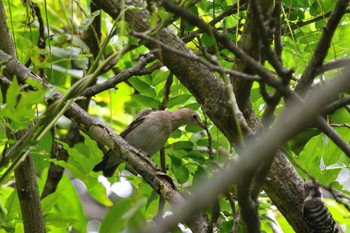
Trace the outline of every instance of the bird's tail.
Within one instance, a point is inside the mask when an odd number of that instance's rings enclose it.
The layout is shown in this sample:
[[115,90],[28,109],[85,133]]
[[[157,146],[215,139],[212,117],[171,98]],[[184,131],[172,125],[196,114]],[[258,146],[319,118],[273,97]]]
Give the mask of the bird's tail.
[[93,169],[93,171],[97,172],[99,171],[103,171],[103,175],[107,177],[112,177],[115,171],[122,162],[125,162],[112,152],[112,150],[108,150],[110,151],[107,151],[101,162],[96,165]]

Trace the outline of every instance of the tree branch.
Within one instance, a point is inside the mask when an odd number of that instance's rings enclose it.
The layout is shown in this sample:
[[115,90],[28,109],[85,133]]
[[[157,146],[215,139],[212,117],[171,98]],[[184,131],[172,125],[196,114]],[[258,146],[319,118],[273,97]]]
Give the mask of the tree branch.
[[[147,54],[147,55],[140,58],[139,60],[133,67],[129,68],[114,76],[108,80],[102,83],[94,85],[88,88],[82,92],[81,96],[88,97],[88,98],[111,88],[114,88],[117,84],[122,82],[135,75],[138,75],[141,71],[148,63],[152,62],[155,58],[153,54]],[[153,67],[153,69],[148,71],[150,72],[154,69],[160,68],[161,64],[156,65],[158,66]]]

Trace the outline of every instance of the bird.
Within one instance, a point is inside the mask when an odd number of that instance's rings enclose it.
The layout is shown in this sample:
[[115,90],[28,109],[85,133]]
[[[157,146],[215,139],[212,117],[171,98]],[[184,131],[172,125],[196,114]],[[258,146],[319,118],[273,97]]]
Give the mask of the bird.
[[[196,112],[188,108],[181,108],[173,111],[163,110],[146,110],[140,113],[130,125],[126,129],[121,132],[120,136],[124,138],[128,143],[137,149],[140,149],[146,153],[149,158],[162,148],[172,133],[178,128],[183,125],[195,125],[204,128],[205,126]],[[103,176],[110,177],[112,176],[117,168],[124,160],[109,149],[104,156],[102,161],[96,165],[93,169],[94,172],[103,171]]]
[[328,209],[325,204],[322,200],[323,197],[321,189],[315,185],[313,181],[305,181],[304,184],[305,193],[305,197],[303,205],[303,215],[306,222],[309,228],[311,233],[341,233],[343,232],[336,223]]

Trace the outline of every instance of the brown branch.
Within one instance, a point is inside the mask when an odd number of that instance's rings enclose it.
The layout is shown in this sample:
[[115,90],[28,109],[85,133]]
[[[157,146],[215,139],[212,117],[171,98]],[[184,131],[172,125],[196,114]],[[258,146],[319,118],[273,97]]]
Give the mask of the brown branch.
[[275,52],[279,60],[281,61],[282,52],[283,44],[282,46],[281,31],[281,16],[282,6],[282,2],[281,0],[276,0],[275,2],[275,6],[272,15],[273,26],[272,24],[274,35],[274,40],[275,48],[274,46]]
[[272,48],[271,48],[268,31],[265,26],[264,23],[265,21],[262,15],[261,10],[259,6],[256,2],[256,0],[250,0],[250,4],[252,8],[252,14],[256,24],[258,25],[258,30],[264,49],[264,50],[267,54],[266,56],[271,65],[272,65],[285,84],[287,84],[292,77],[293,70],[290,70],[284,67],[280,59]]
[[[90,87],[89,87],[82,92],[81,96],[88,97],[88,98],[111,88],[114,88],[117,84],[122,82],[133,76],[139,75],[141,74],[145,74],[145,71],[141,70],[149,63],[152,62],[155,58],[153,54],[148,54],[148,55],[141,57],[137,63],[133,66],[132,67],[125,70],[106,81],[102,83],[94,85]],[[158,62],[157,65],[152,67],[152,69],[146,71],[151,73],[152,72],[156,69],[160,68],[162,65]]]
[[344,59],[342,59],[333,61],[326,63],[323,64],[320,68],[315,71],[317,73],[314,75],[318,76],[316,75],[322,74],[328,71],[336,69],[343,68],[350,65],[350,59],[346,58]]
[[[168,104],[170,91],[171,86],[173,82],[173,75],[174,74],[170,73],[166,81],[163,92],[163,96],[164,96],[160,107],[158,108],[161,110],[162,110],[166,109]],[[166,201],[164,198],[160,197],[159,199],[158,212],[157,210],[156,220],[158,221],[163,218],[165,203],[166,205]],[[162,172],[167,173],[167,169],[166,160],[165,155],[166,157],[164,146],[160,151],[160,164]]]
[[250,172],[245,172],[245,174],[242,179],[237,186],[237,196],[240,209],[241,216],[244,222],[244,232],[255,233],[260,233],[261,231],[260,216],[259,218],[258,209],[259,203],[257,197],[252,197],[251,194],[251,188],[253,180],[255,173],[254,171],[250,170]]
[[16,188],[20,203],[23,221],[24,229],[26,233],[46,233],[44,220],[42,212],[39,193],[39,189],[36,182],[36,175],[33,160],[32,162],[31,154],[29,154],[20,165],[16,168],[15,172]]
[[345,107],[350,104],[350,97],[345,97],[327,105],[324,109],[323,114],[329,114],[333,113],[338,109]]
[[[31,8],[33,19],[36,15],[39,25],[39,35],[37,44],[38,48],[42,50],[45,49],[46,45],[45,30],[45,25],[43,19],[41,15],[41,10],[39,6],[37,4],[30,0],[25,0],[25,3]],[[45,60],[45,55],[42,53],[38,55],[41,62]],[[39,74],[42,78],[44,75],[44,70],[43,68],[39,68]],[[29,58],[25,65],[28,67],[30,66],[32,62],[31,58]],[[30,22],[29,25],[33,22]]]
[[9,55],[13,57],[17,57],[16,50],[16,48],[13,41],[11,37],[11,33],[9,31],[6,21],[6,16],[4,6],[2,0],[0,3],[0,25],[1,23],[0,32],[0,49],[2,50]]

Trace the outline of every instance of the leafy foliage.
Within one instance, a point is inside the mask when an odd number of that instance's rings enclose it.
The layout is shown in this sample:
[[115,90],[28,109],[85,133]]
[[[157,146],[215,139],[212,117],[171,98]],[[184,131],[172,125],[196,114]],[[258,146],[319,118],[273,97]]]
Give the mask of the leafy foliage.
[[[148,51],[137,38],[131,35],[129,25],[123,20],[123,13],[114,21],[102,11],[91,12],[89,5],[92,1],[80,0],[76,1],[38,1],[47,29],[45,33],[47,46],[44,50],[37,47],[39,35],[38,20],[32,16],[30,7],[19,2],[4,2],[20,63],[24,64],[31,60],[29,68],[35,73],[43,69],[47,81],[66,94],[79,79],[100,69],[96,78],[96,83],[103,83],[135,65]],[[102,158],[102,147],[82,132],[82,140],[71,147],[63,141],[73,123],[61,118],[56,125],[55,135],[48,133],[39,141],[31,143],[38,179],[39,189],[43,191],[51,162],[68,170],[61,180],[57,190],[41,201],[48,232],[67,232],[70,228],[77,232],[87,232],[88,221],[95,218],[100,221],[100,232],[121,232],[139,229],[156,216],[161,206],[155,191],[140,178],[125,174],[121,165],[115,177],[108,180],[112,183],[121,177],[126,178],[133,189],[131,196],[122,199],[110,190],[110,183],[103,185],[92,169]],[[165,91],[171,72],[165,67],[147,72],[160,61],[156,60],[146,64],[144,71],[91,98],[88,112],[104,124],[112,127],[119,134],[140,111],[148,108],[159,109],[166,98],[166,107],[171,110],[189,106],[205,117],[192,94],[174,77],[169,96]],[[188,192],[198,183],[211,177],[217,166],[224,166],[235,154],[227,138],[209,121],[209,132],[212,137],[211,146],[214,151],[213,155],[206,153],[209,145],[208,137],[203,135],[198,128],[188,127],[175,131],[165,147],[166,171],[181,191]],[[294,69],[296,78],[302,74],[313,54],[330,11],[334,8],[336,0],[298,1],[284,0],[281,26],[283,45],[282,61],[286,67]],[[303,135],[294,138],[284,147],[299,173],[306,179],[310,175],[322,183],[331,185],[340,191],[350,194],[349,179],[343,175],[349,173],[348,160],[340,149],[322,133],[314,131],[310,134],[305,130]],[[46,110],[44,99],[51,93],[31,78],[26,85],[20,85],[14,77],[6,92],[0,89],[0,148],[4,156],[8,148],[16,143],[15,132],[26,128]],[[195,26],[176,17],[162,9],[155,9],[150,20],[151,30],[160,27],[171,27],[180,38],[197,33],[186,45],[199,55],[202,49],[207,51],[221,67],[231,69],[235,56],[221,47],[212,35],[200,32]],[[11,175],[0,191],[0,232],[23,232],[20,207],[15,188],[10,183],[15,179]],[[208,23],[233,6],[238,1],[216,0],[212,1],[200,1],[194,4],[190,1],[180,1],[182,6]],[[214,25],[236,43],[240,40],[244,24],[247,19],[247,4],[242,4],[239,11],[229,14]],[[292,232],[291,227],[262,191],[259,197],[261,203],[259,211],[262,217],[262,228],[264,232],[272,232],[271,224],[277,224],[286,232]],[[349,16],[345,15],[334,36],[326,61],[349,57]],[[220,208],[217,232],[229,232],[235,227],[243,233],[242,225],[235,226],[234,206],[223,195],[219,200]],[[346,142],[350,142],[349,123],[349,113],[342,108],[327,116],[331,123],[337,125],[337,132]],[[258,83],[254,83],[250,93],[253,110],[260,118],[267,105],[263,97]],[[88,37],[89,28],[97,18],[101,19],[101,37],[98,44],[101,49],[95,58],[88,44],[99,35],[95,30],[92,37]],[[350,225],[344,216],[349,214],[338,202],[326,201],[334,216],[348,231]],[[58,142],[69,155],[68,162],[50,157],[52,146]],[[315,85],[334,77],[339,72],[333,70],[317,78]],[[276,109],[277,118],[286,105],[281,102]],[[159,153],[152,159],[161,167],[161,161]],[[0,168],[3,175],[10,164],[6,163]],[[116,56],[108,64],[104,63],[111,54]],[[81,189],[74,183],[78,178],[83,184]],[[208,215],[212,217],[215,211],[207,210]],[[165,211],[170,210],[170,206],[165,204]],[[273,92],[273,88],[267,87],[267,91]],[[103,211],[97,217],[95,211]],[[297,81],[292,80],[291,89]],[[94,69],[92,63],[99,67]]]

